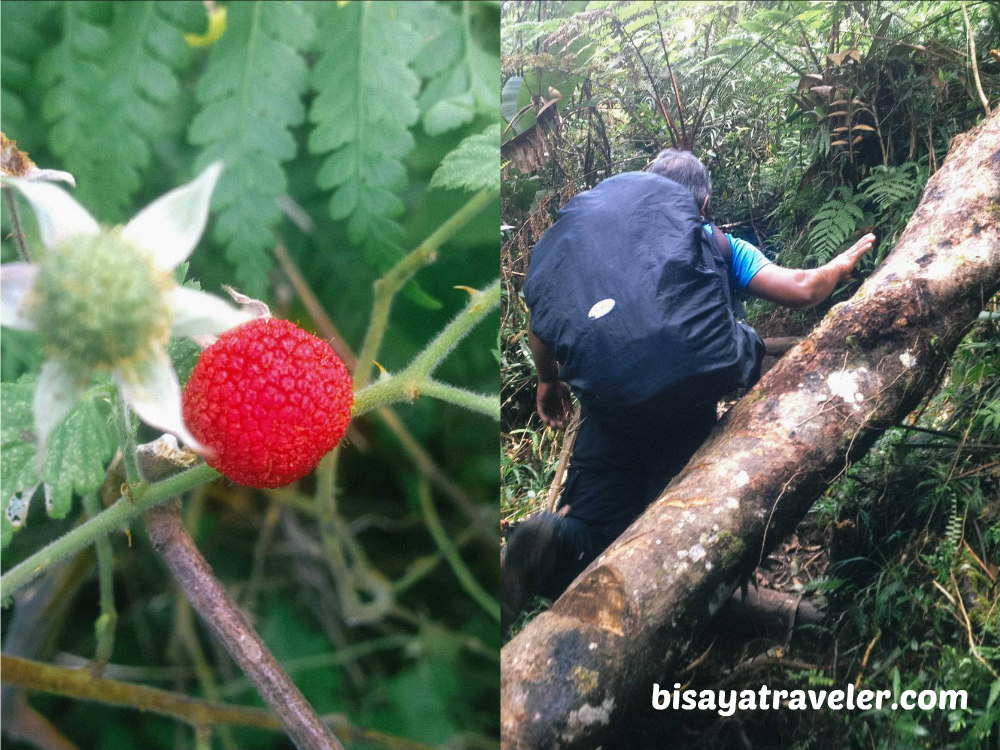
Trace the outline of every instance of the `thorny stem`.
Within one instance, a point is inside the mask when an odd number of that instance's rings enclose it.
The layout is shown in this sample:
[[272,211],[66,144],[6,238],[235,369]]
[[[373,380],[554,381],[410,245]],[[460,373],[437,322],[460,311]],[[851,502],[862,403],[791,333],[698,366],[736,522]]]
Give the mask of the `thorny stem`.
[[11,188],[3,188],[2,191],[11,218],[12,232],[18,251],[20,259],[25,262],[31,262],[31,258],[27,246],[16,198]]
[[429,485],[426,481],[421,481],[417,490],[426,525],[436,543],[464,589],[486,612],[499,623],[501,618],[500,604],[489,595],[480,585],[462,559],[457,549],[449,538],[436,513]]
[[403,401],[413,401],[420,396],[430,396],[485,415],[496,421],[500,420],[500,403],[496,396],[476,393],[440,382],[432,378],[412,379],[401,374],[384,381],[377,382],[355,396],[354,408],[356,417],[371,409]]
[[418,395],[426,394],[485,414],[499,422],[499,399],[492,396],[476,394],[434,380],[429,376],[437,366],[487,313],[499,304],[501,289],[499,279],[485,289],[474,293],[466,306],[410,364],[398,374],[379,381],[355,393],[353,416],[357,417],[372,409],[405,400],[414,400]]
[[150,484],[141,482],[130,490],[128,497],[122,497],[111,506],[36,552],[0,577],[0,587],[6,600],[38,574],[48,567],[112,532],[126,528],[133,519],[152,507],[205,482],[211,481],[219,476],[215,470],[204,464],[199,464],[167,479]]
[[142,479],[139,473],[136,454],[137,446],[136,438],[137,432],[137,425],[130,408],[119,391],[114,400],[114,409],[115,421],[122,453],[122,460],[126,475],[126,480],[130,486],[138,485]]
[[[209,702],[178,693],[142,685],[103,678],[94,678],[84,670],[68,668],[3,654],[0,657],[0,669],[7,684],[63,696],[152,712],[182,721],[193,727],[212,725],[229,725],[281,731],[282,723],[271,713],[261,709]],[[358,728],[338,718],[327,719],[345,739],[391,750],[433,750],[429,746],[415,741]]]
[[276,660],[222,585],[215,577],[185,528],[175,501],[150,509],[145,516],[147,531],[154,547],[161,556],[193,607],[255,686],[259,694],[277,715],[289,736],[300,750],[344,750],[339,741],[322,721]]
[[354,378],[355,387],[359,390],[365,387],[370,379],[372,367],[387,326],[393,298],[421,267],[433,261],[440,247],[496,197],[496,190],[487,187],[479,192],[387,273],[375,283],[375,295],[371,319],[358,358]]
[[[114,597],[114,561],[111,543],[107,536],[100,536],[94,541],[98,567],[100,614],[95,624],[96,647],[94,661],[96,668],[95,673],[99,675],[112,656],[118,617]],[[83,496],[83,507],[89,517],[94,519],[101,511],[101,503],[93,493]]]

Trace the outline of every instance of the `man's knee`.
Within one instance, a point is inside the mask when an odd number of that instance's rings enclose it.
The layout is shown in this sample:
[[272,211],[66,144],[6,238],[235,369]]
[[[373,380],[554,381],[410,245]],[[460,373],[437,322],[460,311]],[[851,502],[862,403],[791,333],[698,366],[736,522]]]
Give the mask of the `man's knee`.
[[601,550],[595,548],[594,539],[587,525],[577,519],[554,513],[544,512],[535,515],[517,525],[508,538],[502,557],[501,568],[501,604],[502,626],[505,631],[535,596],[556,599]]

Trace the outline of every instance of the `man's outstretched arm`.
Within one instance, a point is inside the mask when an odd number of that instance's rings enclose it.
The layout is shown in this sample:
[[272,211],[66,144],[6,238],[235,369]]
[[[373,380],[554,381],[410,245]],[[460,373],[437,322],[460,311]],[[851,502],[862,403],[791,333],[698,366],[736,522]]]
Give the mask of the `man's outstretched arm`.
[[871,248],[875,241],[875,235],[870,233],[865,235],[850,248],[820,267],[813,269],[790,269],[771,264],[760,269],[748,283],[746,291],[754,296],[786,306],[796,308],[812,307],[827,299],[839,283],[848,278],[861,256]]
[[537,337],[529,327],[529,345],[535,365],[538,378],[537,386],[536,407],[540,417],[545,424],[554,429],[563,429],[572,409],[569,386],[558,379],[559,365],[548,346]]

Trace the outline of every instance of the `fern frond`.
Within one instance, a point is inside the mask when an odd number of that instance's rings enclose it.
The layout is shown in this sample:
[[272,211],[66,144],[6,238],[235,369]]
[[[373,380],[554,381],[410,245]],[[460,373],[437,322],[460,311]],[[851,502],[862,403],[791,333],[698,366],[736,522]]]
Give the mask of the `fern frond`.
[[903,165],[891,167],[880,165],[873,168],[869,176],[862,181],[859,186],[863,198],[872,202],[884,213],[905,205],[919,198],[924,181],[920,179],[917,165],[911,161]]
[[413,68],[420,76],[430,79],[418,100],[425,132],[431,135],[437,135],[469,123],[479,114],[494,116],[499,103],[496,86],[499,58],[482,48],[472,33],[472,3],[466,0],[460,4],[460,16],[441,6],[421,6],[417,12],[435,16],[439,21],[434,37],[429,40],[414,60]]
[[306,89],[308,73],[303,54],[310,44],[315,30],[311,17],[298,5],[257,1],[228,4],[227,30],[212,47],[207,66],[196,91],[201,110],[190,125],[189,140],[201,148],[195,167],[196,171],[219,159],[226,165],[213,199],[213,208],[218,211],[213,236],[225,246],[225,257],[235,265],[237,283],[252,296],[263,296],[272,262],[269,253],[275,242],[273,229],[282,216],[274,197],[285,193],[287,185],[282,163],[296,157],[296,144],[288,129],[302,122],[306,113],[301,99]]
[[348,219],[348,237],[352,244],[365,247],[366,256],[377,268],[386,269],[401,256],[402,227],[394,220],[405,208],[396,193],[406,184],[406,172],[401,161],[415,146],[409,128],[416,122],[419,112],[416,101],[420,81],[408,65],[421,48],[421,40],[408,23],[401,18],[394,3],[351,3],[341,7],[330,3],[321,22],[316,44],[321,55],[313,73],[313,87],[318,91],[308,117],[316,126],[308,140],[311,153],[328,154],[316,178],[320,188],[333,191],[328,210],[334,220]]
[[469,136],[445,156],[432,178],[430,187],[460,188],[472,191],[487,189],[499,190],[500,139],[501,135],[500,123],[488,127],[481,133]]
[[122,219],[124,210],[140,186],[142,173],[150,161],[152,144],[163,136],[165,125],[180,92],[178,75],[188,64],[192,55],[182,36],[199,10],[196,3],[163,3],[147,2],[114,3],[110,26],[104,26],[90,4],[64,4],[64,37],[43,66],[42,78],[54,84],[44,102],[43,117],[54,124],[51,145],[64,162],[61,166],[76,176],[78,200],[106,219]]
[[821,263],[826,262],[836,253],[864,218],[864,213],[857,203],[858,198],[847,188],[843,187],[821,207],[812,219],[809,240],[811,247],[809,255]]

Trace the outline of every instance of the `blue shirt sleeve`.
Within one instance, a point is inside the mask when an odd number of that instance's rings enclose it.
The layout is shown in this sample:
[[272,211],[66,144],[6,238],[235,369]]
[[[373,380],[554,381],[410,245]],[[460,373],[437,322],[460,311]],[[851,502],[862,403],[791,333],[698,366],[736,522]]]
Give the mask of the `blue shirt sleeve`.
[[[744,290],[757,272],[765,266],[771,263],[757,247],[746,241],[726,233],[732,247],[732,263],[729,271],[730,281],[735,289]],[[705,228],[709,235],[713,234],[712,226],[706,224]]]

